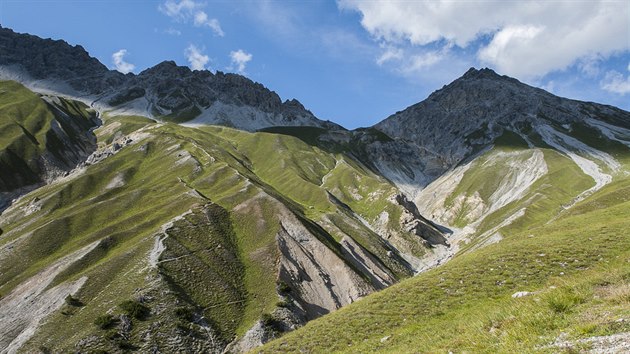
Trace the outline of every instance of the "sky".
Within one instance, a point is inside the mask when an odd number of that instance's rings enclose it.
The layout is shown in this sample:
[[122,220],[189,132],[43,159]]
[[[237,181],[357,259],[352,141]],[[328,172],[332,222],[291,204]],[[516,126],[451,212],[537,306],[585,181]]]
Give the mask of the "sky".
[[109,68],[136,74],[165,60],[173,60],[192,69],[240,73],[278,93],[283,100],[296,98],[319,118],[331,120],[349,128],[370,126],[394,113],[423,100],[431,93],[459,77],[471,67],[487,67],[563,97],[610,104],[630,111],[630,1],[560,0],[534,1],[437,0],[427,1],[307,0],[303,1],[185,0],[140,1],[70,0],[0,0],[0,24],[17,32],[33,34],[45,38],[62,39],[73,45],[79,44]]

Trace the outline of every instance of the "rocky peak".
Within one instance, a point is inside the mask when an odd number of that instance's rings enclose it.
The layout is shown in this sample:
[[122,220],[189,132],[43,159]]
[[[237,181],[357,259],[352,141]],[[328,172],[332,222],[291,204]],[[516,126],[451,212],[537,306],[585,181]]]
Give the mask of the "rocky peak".
[[493,70],[488,68],[477,69],[472,67],[460,78],[464,80],[485,79],[491,79],[495,80],[506,79],[504,78],[511,79],[507,76],[502,76],[498,74]]
[[425,100],[389,117],[374,127],[390,136],[410,141],[442,156],[448,167],[456,164],[474,150],[472,144],[477,148],[490,144],[507,130],[519,133],[521,128],[534,127],[541,124],[551,124],[559,126],[584,121],[589,118],[606,119],[622,126],[630,125],[630,113],[613,107],[562,98],[509,77],[499,75],[489,68],[479,69],[471,68],[461,77],[433,93]]
[[136,75],[132,73],[124,75],[108,68],[90,55],[80,46],[72,46],[61,40],[43,39],[33,35],[17,33],[9,29],[0,27],[0,78],[16,80],[35,88],[41,88],[71,96],[92,97],[102,110],[117,110],[124,114],[139,114],[161,119],[185,122],[198,117],[203,117],[201,123],[227,125],[248,130],[253,130],[276,125],[298,125],[340,127],[334,124],[319,120],[296,100],[283,102],[277,94],[264,86],[238,74],[218,72],[214,74],[207,70],[192,70],[185,66],[179,66],[173,61],[164,61]]
[[12,68],[21,74],[26,74],[30,80],[40,80],[44,79],[62,81],[70,85],[75,90],[92,93],[104,89],[109,85],[115,85],[123,80],[123,75],[116,72],[111,72],[95,58],[90,56],[80,44],[73,46],[62,40],[44,39],[32,35],[17,33],[7,28],[0,28],[0,66]]
[[185,75],[190,73],[191,71],[188,67],[178,66],[175,62],[171,60],[167,60],[160,63],[156,65],[141,72],[138,76],[140,77],[144,77],[162,75],[168,76],[179,75]]

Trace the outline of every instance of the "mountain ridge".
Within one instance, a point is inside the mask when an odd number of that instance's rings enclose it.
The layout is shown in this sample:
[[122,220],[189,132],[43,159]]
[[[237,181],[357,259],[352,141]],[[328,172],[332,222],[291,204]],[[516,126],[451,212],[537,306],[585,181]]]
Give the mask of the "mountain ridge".
[[[282,101],[275,93],[241,75],[193,71],[167,60],[138,74],[125,75],[107,70],[101,72],[93,83],[53,68],[66,85],[48,85],[37,94],[16,82],[0,81],[0,121],[0,139],[17,138],[21,143],[0,145],[0,152],[29,163],[56,150],[40,138],[48,123],[62,145],[70,148],[58,174],[37,173],[40,182],[21,192],[0,215],[0,318],[1,350],[46,351],[249,351],[287,332],[305,326],[305,330],[286,337],[290,348],[300,347],[299,335],[306,332],[308,350],[330,344],[337,350],[353,350],[355,326],[361,326],[363,349],[388,349],[387,331],[407,321],[405,313],[417,314],[419,321],[445,322],[440,312],[455,316],[476,297],[505,296],[509,290],[531,290],[562,270],[571,276],[605,258],[623,256],[630,170],[630,113],[612,107],[560,98],[486,69],[472,69],[425,100],[395,114],[375,126],[350,131],[317,119],[297,101]],[[339,325],[340,335],[331,340],[312,330],[325,322],[309,322],[363,298],[362,302],[329,317]],[[1,74],[38,85],[16,68],[15,53],[1,51]],[[97,93],[73,97],[88,104],[57,96],[74,85]],[[371,303],[367,315],[344,316]],[[0,29],[0,48],[13,34]],[[21,171],[13,159],[1,171]],[[379,321],[383,308],[396,313]],[[86,54],[82,48],[59,45],[71,51]],[[485,276],[488,268],[501,269],[500,273]],[[75,125],[83,139],[72,139]],[[47,41],[16,35],[39,44]],[[413,340],[396,331],[396,339]],[[41,109],[46,119],[33,119]],[[393,308],[385,299],[393,294]],[[411,349],[396,341],[397,348]]]
[[[293,99],[282,102],[279,96],[262,85],[240,75],[220,72],[214,74],[206,70],[193,71],[186,67],[176,65],[174,61],[164,61],[137,74],[129,73],[124,75],[114,70],[110,70],[86,52],[82,46],[72,46],[62,40],[42,39],[36,36],[16,33],[10,29],[0,27],[0,48],[4,54],[0,59],[0,78],[17,80],[37,90],[50,91],[80,99],[100,110],[108,110],[122,114],[140,114],[167,121],[184,122],[197,120],[197,124],[221,124],[251,131],[275,125],[309,125],[337,129],[342,127],[331,122],[319,120],[298,101]],[[249,118],[237,120],[228,118],[235,113]]]

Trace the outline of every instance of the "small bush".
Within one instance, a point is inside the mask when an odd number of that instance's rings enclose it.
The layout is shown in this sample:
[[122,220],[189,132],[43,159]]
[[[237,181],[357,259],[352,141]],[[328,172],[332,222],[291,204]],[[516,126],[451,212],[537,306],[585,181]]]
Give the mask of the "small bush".
[[265,313],[261,316],[261,321],[265,327],[270,328],[272,331],[277,332],[281,332],[282,330],[282,324],[274,318],[271,314]]
[[68,294],[65,299],[65,303],[70,306],[76,306],[74,307],[82,306],[82,305],[81,301],[75,298],[70,294]]
[[261,317],[261,321],[265,326],[269,326],[275,321],[272,316],[272,315],[268,313],[264,313]]
[[111,315],[107,314],[108,315],[103,315],[98,317],[94,320],[94,324],[101,329],[106,329],[112,325],[114,321],[113,317]]
[[280,294],[284,295],[290,293],[292,289],[291,288],[286,282],[282,281],[278,281],[277,286],[277,290]]
[[131,300],[127,300],[118,305],[128,316],[141,320],[144,319],[148,316],[150,311],[149,308],[143,305],[137,301]]
[[187,321],[192,322],[193,318],[193,313],[189,308],[185,307],[179,307],[175,309],[175,314],[179,319]]
[[289,307],[291,303],[287,301],[281,300],[283,301],[278,301],[276,304],[277,307],[283,308],[287,308]]

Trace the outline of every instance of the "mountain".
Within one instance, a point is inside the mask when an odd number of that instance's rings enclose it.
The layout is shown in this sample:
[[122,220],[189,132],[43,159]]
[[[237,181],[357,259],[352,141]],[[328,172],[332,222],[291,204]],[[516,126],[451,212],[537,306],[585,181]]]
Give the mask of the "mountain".
[[[80,351],[117,349],[221,351],[228,346],[244,351],[273,337],[279,331],[288,330],[416,273],[434,245],[444,247],[445,233],[423,217],[393,185],[347,154],[326,152],[294,137],[261,132],[253,133],[213,126],[192,128],[170,123],[159,123],[139,116],[111,116],[102,112],[102,124],[94,132],[97,149],[73,171],[13,201],[0,217],[0,313],[3,350],[47,348],[54,350],[73,348]],[[16,101],[16,110],[27,110],[29,102]],[[1,82],[3,91],[18,86],[15,82]],[[3,115],[3,122],[11,126],[13,117]]]
[[517,134],[523,139],[516,138],[516,144],[524,140],[530,145],[534,143],[528,136],[537,134],[545,138],[549,127],[553,128],[581,124],[601,126],[600,121],[626,129],[630,128],[628,112],[609,106],[560,98],[541,89],[529,86],[506,76],[500,76],[490,69],[477,70],[471,67],[463,76],[440,90],[434,92],[425,100],[391,116],[374,126],[375,128],[391,136],[402,138],[439,154],[452,167],[480,148],[492,143],[507,131]]
[[251,131],[272,126],[313,126],[338,129],[342,127],[331,122],[319,120],[295,99],[282,102],[279,96],[262,85],[236,74],[212,73],[206,70],[192,71],[187,67],[177,66],[173,61],[165,61],[136,75],[131,73],[125,75],[113,70],[109,70],[96,59],[92,57],[80,46],[72,46],[61,40],[42,39],[32,35],[16,33],[9,29],[0,27],[0,49],[3,54],[0,58],[0,79],[17,80],[38,91],[48,91],[76,98],[102,111],[107,110],[112,114],[141,115],[160,120],[194,124],[218,124]]
[[80,47],[0,28],[0,77],[8,81],[0,81],[0,173],[4,204],[0,220],[0,347],[2,352],[124,352],[245,352],[272,340],[262,351],[451,351],[554,351],[562,345],[574,346],[629,332],[627,291],[630,189],[630,113],[610,106],[561,98],[485,69],[473,69],[424,100],[371,127],[350,131],[316,118],[297,101],[282,101],[275,93],[241,75],[193,71],[166,61],[135,75],[110,71]]
[[[630,273],[630,212],[630,113],[610,106],[564,99],[486,69],[471,69],[459,79],[430,95],[426,100],[393,115],[371,128],[391,138],[370,145],[373,152],[397,145],[425,151],[414,159],[410,154],[386,156],[373,168],[393,182],[415,202],[421,214],[451,230],[447,241],[452,245],[445,253],[433,252],[439,263],[449,262],[359,301],[268,344],[260,352],[317,352],[324,344],[328,351],[343,352],[557,352],[563,350],[606,352],[626,352],[629,348],[627,278]],[[424,167],[430,164],[442,170],[434,180]]]

